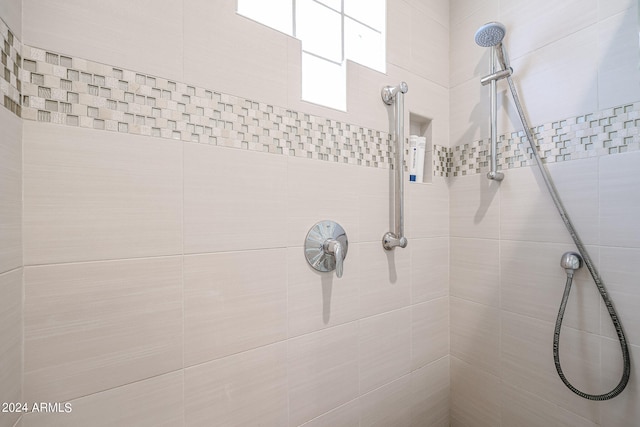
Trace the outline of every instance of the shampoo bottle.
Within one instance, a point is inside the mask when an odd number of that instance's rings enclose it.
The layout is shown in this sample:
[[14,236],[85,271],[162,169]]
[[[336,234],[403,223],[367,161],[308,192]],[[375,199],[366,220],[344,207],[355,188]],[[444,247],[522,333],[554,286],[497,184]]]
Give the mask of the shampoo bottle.
[[415,135],[411,135],[409,139],[409,163],[408,161],[409,169],[409,179],[411,182],[415,182],[417,177],[417,141],[418,137]]
[[424,168],[426,145],[426,137],[417,137],[416,150],[415,156],[416,158],[416,177],[415,181],[420,182],[420,183],[424,182]]

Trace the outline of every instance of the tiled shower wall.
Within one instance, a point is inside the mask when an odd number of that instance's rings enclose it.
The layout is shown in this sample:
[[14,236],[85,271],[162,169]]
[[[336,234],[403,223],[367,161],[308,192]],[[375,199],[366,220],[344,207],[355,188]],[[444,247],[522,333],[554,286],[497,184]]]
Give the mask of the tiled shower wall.
[[[623,394],[608,402],[590,402],[575,395],[564,386],[556,374],[552,353],[553,329],[566,277],[558,262],[563,252],[575,249],[538,172],[532,164],[505,81],[499,83],[499,135],[503,135],[499,160],[506,177],[500,183],[487,180],[486,147],[488,142],[489,92],[478,83],[488,69],[488,51],[472,43],[475,30],[488,21],[499,20],[508,27],[505,42],[514,70],[514,80],[560,196],[598,269],[621,317],[631,348],[633,368],[637,371],[640,348],[639,306],[640,204],[638,113],[640,90],[638,66],[637,11],[636,1],[562,1],[521,2],[488,0],[472,4],[455,0],[451,6],[451,69],[451,116],[452,176],[450,184],[451,253],[451,424],[455,426],[640,426],[639,387],[636,373]],[[611,390],[620,379],[622,362],[616,335],[591,278],[583,268],[575,279],[561,336],[560,351],[562,366],[570,381],[586,392],[598,394]]]
[[[432,119],[434,144],[448,147],[448,3],[389,2],[389,30],[406,49],[400,57],[388,57],[388,76],[349,63],[349,113],[339,112],[300,101],[300,43],[235,14],[231,1],[44,2],[31,0],[21,2],[24,31],[13,40],[20,48],[22,68],[12,73],[23,103],[2,112],[22,127],[23,158],[14,161],[23,179],[24,271],[17,269],[12,306],[2,308],[14,324],[24,318],[24,370],[20,345],[6,344],[12,352],[7,358],[15,387],[7,399],[31,402],[72,402],[71,414],[28,414],[19,421],[25,426],[84,425],[364,425],[449,425],[448,190],[444,178],[407,187],[406,232],[411,246],[388,254],[381,247],[381,235],[390,228],[389,109],[380,101],[380,87],[406,80],[415,99],[407,101],[407,110]],[[301,247],[308,229],[321,219],[334,219],[346,228],[350,243],[342,279],[310,270]],[[425,50],[440,58],[439,67],[427,67]],[[0,425],[13,425],[18,417],[1,414]],[[8,338],[21,342],[18,326]]]
[[[2,125],[0,190],[10,203],[0,213],[0,229],[8,231],[0,268],[2,335],[2,400],[72,401],[73,414],[25,416],[23,425],[202,425],[264,422],[273,425],[449,425],[449,375],[451,371],[451,424],[475,426],[622,425],[638,418],[636,381],[615,401],[597,404],[576,398],[555,378],[549,341],[564,278],[557,258],[572,246],[529,159],[508,95],[501,96],[501,165],[507,176],[502,184],[486,182],[488,94],[477,82],[488,66],[486,51],[472,44],[474,30],[484,22],[500,18],[510,30],[506,41],[516,73],[515,79],[557,185],[620,310],[634,354],[638,354],[637,284],[638,228],[637,224],[638,102],[636,11],[633,2],[570,2],[529,5],[512,2],[388,1],[388,77],[350,63],[347,114],[299,101],[299,42],[233,14],[232,2],[165,1],[109,4],[68,1],[52,4],[29,0],[0,3],[0,14],[14,38],[5,37]],[[381,85],[408,81],[407,110],[432,119],[437,173],[451,178],[407,187],[409,248],[386,255],[380,248],[380,234],[389,228],[388,111],[378,99]],[[570,378],[593,393],[611,388],[620,368],[614,333],[592,285],[583,271],[576,281],[563,335],[563,363]],[[345,226],[351,242],[343,280],[315,274],[305,265],[300,244],[310,224],[329,217]],[[24,393],[21,379],[22,294],[24,298]],[[0,414],[0,426],[13,425],[18,415]],[[24,223],[24,291],[23,286],[21,218]],[[23,70],[16,72],[17,54],[24,55]],[[16,91],[27,98],[16,104]]]

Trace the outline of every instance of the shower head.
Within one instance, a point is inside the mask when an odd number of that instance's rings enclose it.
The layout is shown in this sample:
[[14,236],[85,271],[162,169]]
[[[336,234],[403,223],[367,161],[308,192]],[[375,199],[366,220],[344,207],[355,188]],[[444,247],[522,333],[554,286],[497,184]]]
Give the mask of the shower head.
[[478,29],[475,34],[475,41],[479,46],[486,47],[496,46],[500,44],[504,37],[506,33],[506,28],[503,24],[496,22],[489,22]]
[[[505,51],[502,42],[506,33],[506,27],[502,24],[498,22],[489,22],[478,29],[475,34],[475,42],[482,47],[495,47],[494,51],[497,56],[497,59],[503,70],[505,75],[493,76],[499,79],[511,74],[512,71]],[[489,81],[481,83],[484,85]]]

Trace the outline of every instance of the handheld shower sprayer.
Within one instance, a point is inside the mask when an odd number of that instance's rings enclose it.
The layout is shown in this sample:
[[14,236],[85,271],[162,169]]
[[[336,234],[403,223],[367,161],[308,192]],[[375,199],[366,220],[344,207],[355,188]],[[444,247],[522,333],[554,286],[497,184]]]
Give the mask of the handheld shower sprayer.
[[[494,181],[502,181],[504,178],[504,174],[498,170],[497,160],[498,156],[497,125],[497,81],[504,78],[508,78],[512,75],[512,70],[507,63],[502,41],[506,33],[506,28],[503,24],[496,22],[491,22],[484,25],[477,30],[475,34],[475,41],[480,47],[491,47],[490,70],[490,74],[480,79],[483,86],[490,84],[491,88],[490,110],[491,114],[491,125],[490,134],[491,149],[490,170],[487,174],[487,178]],[[497,61],[503,69],[497,70],[496,63]]]
[[480,27],[475,34],[475,42],[482,47],[491,47],[497,58],[497,61],[502,69],[496,72],[495,70],[489,75],[481,79],[481,84],[486,85],[493,81],[502,79],[511,75],[513,71],[509,64],[507,54],[501,42],[506,34],[506,27],[502,24],[498,22],[490,22]]
[[[549,174],[542,161],[529,124],[521,104],[511,75],[513,71],[509,65],[502,41],[506,33],[505,26],[497,22],[490,22],[479,28],[475,35],[475,40],[478,45],[491,48],[491,63],[490,74],[480,80],[482,85],[491,84],[491,171],[486,174],[490,180],[501,181],[505,176],[498,171],[497,158],[497,139],[496,135],[497,121],[496,93],[498,80],[505,78],[507,82],[534,159],[539,169],[551,197],[579,253],[567,252],[561,256],[560,266],[565,269],[567,277],[564,291],[555,324],[553,344],[553,357],[557,373],[564,384],[574,393],[586,399],[600,401],[611,399],[620,394],[628,384],[631,372],[631,363],[629,349],[619,316],[596,268],[569,217],[562,203]],[[614,326],[621,348],[623,363],[623,371],[619,382],[611,391],[601,394],[591,394],[583,392],[572,385],[563,373],[559,356],[561,327],[575,273],[583,264],[586,266],[600,294]],[[497,64],[501,66],[501,70],[496,69]]]

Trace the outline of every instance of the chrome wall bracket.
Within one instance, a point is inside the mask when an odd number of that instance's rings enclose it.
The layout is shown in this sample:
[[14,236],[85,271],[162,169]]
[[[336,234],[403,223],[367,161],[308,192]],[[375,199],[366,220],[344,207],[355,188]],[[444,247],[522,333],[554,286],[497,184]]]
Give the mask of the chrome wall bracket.
[[326,220],[317,223],[310,229],[306,237],[304,251],[307,262],[316,270],[322,272],[329,272],[335,270],[338,278],[342,277],[344,269],[343,267],[348,249],[348,241],[346,233],[342,227],[334,221]]

